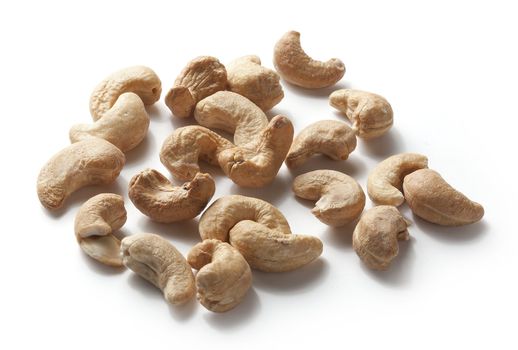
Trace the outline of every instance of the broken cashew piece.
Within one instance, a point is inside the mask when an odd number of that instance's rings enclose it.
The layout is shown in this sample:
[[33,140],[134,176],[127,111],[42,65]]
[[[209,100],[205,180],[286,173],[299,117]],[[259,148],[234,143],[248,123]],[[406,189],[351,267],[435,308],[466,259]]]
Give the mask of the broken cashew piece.
[[290,83],[306,88],[312,89],[329,87],[335,84],[342,78],[345,73],[345,66],[343,62],[337,58],[333,58],[325,62],[315,60],[308,56],[302,48],[300,41],[300,33],[295,31],[288,31],[276,44],[274,50],[274,64],[275,68],[282,78]]

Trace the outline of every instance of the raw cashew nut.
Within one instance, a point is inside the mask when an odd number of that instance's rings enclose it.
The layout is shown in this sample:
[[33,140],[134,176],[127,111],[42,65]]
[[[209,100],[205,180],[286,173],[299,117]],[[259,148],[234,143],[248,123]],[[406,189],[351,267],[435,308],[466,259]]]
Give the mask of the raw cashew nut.
[[215,182],[209,174],[197,173],[192,181],[179,186],[174,186],[167,178],[157,171],[152,169],[146,169],[133,177],[130,182],[129,187],[129,197],[136,207],[143,213],[155,221],[163,223],[169,223],[191,219],[200,214],[214,194],[215,190]]
[[138,145],[145,137],[147,133],[150,121],[149,117],[145,109],[144,104],[138,95],[130,92],[121,94],[115,103],[109,110],[104,113],[103,117],[92,124],[78,124],[72,127],[69,134],[71,143],[77,142],[92,137],[98,137],[106,140],[113,144],[123,152],[129,151]]
[[323,154],[334,160],[346,160],[351,152],[356,148],[357,141],[354,131],[345,123],[339,121],[329,120],[323,120],[314,123],[303,129],[294,139],[285,162],[289,168],[295,168],[303,164],[312,156],[319,153]]
[[416,215],[430,222],[441,225],[448,226],[459,226],[473,223],[481,220],[484,214],[484,208],[478,203],[472,201],[464,195],[449,185],[436,171],[429,169],[420,169],[406,176],[403,183],[403,189],[405,198],[409,206]]
[[360,219],[353,233],[353,248],[362,261],[371,269],[380,270],[385,270],[389,267],[391,262],[399,253],[398,241],[409,239],[409,234],[407,230],[408,223],[394,206],[381,205],[370,209],[365,212]]
[[393,110],[387,100],[381,96],[373,93],[351,89],[342,89],[334,92],[330,95],[330,105],[345,114],[349,120],[354,124],[352,126],[359,137],[369,139],[381,136],[389,130],[393,124]]
[[165,298],[170,304],[177,305],[183,304],[190,300],[195,294],[195,286],[194,277],[191,268],[182,254],[171,244],[165,239],[155,234],[147,233],[137,234],[124,238],[121,243],[121,252],[124,265],[132,270],[137,274],[162,290]]
[[380,205],[389,205],[398,206],[402,204],[405,199],[402,192],[403,180],[405,176],[417,170],[428,167],[428,160],[426,156],[414,153],[401,153],[390,157],[379,163],[369,174],[367,186],[368,195],[375,204]]
[[174,115],[182,118],[186,118],[191,116],[197,102],[210,95],[218,91],[226,89],[227,81],[227,73],[225,67],[216,58],[208,56],[201,56],[190,61],[177,78],[172,89],[167,94],[165,98],[165,102]]
[[288,31],[276,44],[274,50],[274,66],[281,77],[290,83],[306,88],[311,88],[311,89],[328,87],[333,85],[339,81],[343,76],[345,72],[345,66],[343,62],[337,58],[333,58],[325,62],[315,60],[308,56],[301,47],[300,38],[300,33],[295,31]]
[[119,149],[110,143],[100,138],[90,138],[70,145],[53,156],[40,171],[37,182],[37,191],[39,199],[43,206],[49,209],[57,209],[61,207],[68,196],[75,191],[83,187],[90,185],[104,185],[109,184],[115,181],[123,167],[125,162],[125,156]]
[[123,199],[120,195],[109,193],[102,193],[91,198],[82,205],[76,215],[74,227],[76,238],[82,250],[92,258],[104,264],[111,266],[122,266],[122,258],[120,255],[120,240],[112,234],[113,232],[121,228],[126,221],[127,217]]
[[254,103],[264,111],[268,111],[281,101],[284,96],[279,76],[276,72],[261,65],[261,61],[259,57],[255,55],[249,55],[236,59],[227,65],[227,69],[228,89],[245,97]]
[[361,213],[365,205],[365,195],[361,187],[356,180],[345,174],[337,171],[329,170],[316,170],[297,176],[294,181],[292,188],[296,196],[310,200],[317,200],[315,206],[311,211],[319,220],[328,225],[333,226],[342,226],[355,220]]
[[143,66],[134,66],[123,69],[112,74],[102,81],[94,90],[90,99],[90,111],[94,121],[100,119],[107,112],[111,109],[121,94],[128,92],[132,92],[138,95],[145,105],[150,105],[155,103],[160,98],[161,90],[161,81],[154,71],[147,67]]
[[199,270],[195,277],[197,289],[197,298],[204,307],[213,312],[225,312],[237,306],[244,298],[252,283],[252,276],[250,268],[247,262],[239,252],[229,244],[213,239],[209,239],[195,245],[188,254],[187,261],[193,268]]

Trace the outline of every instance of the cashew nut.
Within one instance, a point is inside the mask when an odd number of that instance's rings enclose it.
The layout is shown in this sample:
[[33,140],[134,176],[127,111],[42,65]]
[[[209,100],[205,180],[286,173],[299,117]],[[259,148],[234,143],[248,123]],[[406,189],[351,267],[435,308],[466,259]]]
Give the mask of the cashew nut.
[[404,178],[403,187],[404,195],[407,202],[414,214],[430,222],[441,225],[448,226],[459,226],[473,223],[481,220],[484,215],[484,208],[478,203],[472,201],[464,195],[449,185],[436,171],[429,169],[420,169],[408,175]]
[[366,211],[361,217],[353,233],[353,248],[362,261],[371,269],[380,270],[385,270],[389,267],[391,262],[399,253],[398,241],[409,239],[409,234],[407,230],[408,223],[394,206],[381,205],[372,208]]
[[249,55],[236,59],[227,66],[228,89],[249,99],[264,111],[268,111],[281,101],[285,97],[279,81],[279,75],[274,71],[265,67],[261,66],[261,61],[259,57],[254,55]]
[[195,286],[194,277],[191,268],[182,254],[170,243],[165,239],[155,234],[147,233],[142,233],[126,237],[121,242],[121,252],[124,265],[132,270],[138,275],[150,282],[158,288],[162,290],[165,298],[170,304],[177,305],[183,304],[190,300],[195,294]]
[[351,89],[342,89],[334,92],[330,95],[330,105],[345,114],[349,120],[354,124],[352,126],[359,137],[369,139],[381,136],[389,130],[393,124],[393,111],[387,100],[381,96],[373,93]]
[[209,239],[195,245],[188,254],[187,261],[193,268],[199,270],[196,275],[197,297],[201,304],[209,310],[215,312],[225,312],[237,306],[244,298],[252,283],[252,276],[250,268],[247,262],[239,252],[229,244],[213,239]]
[[155,221],[163,223],[168,223],[192,219],[200,213],[212,197],[215,191],[215,182],[209,174],[197,173],[192,181],[179,186],[174,186],[167,178],[157,171],[152,169],[146,169],[133,177],[130,182],[129,187],[129,197],[136,207],[143,213]]
[[127,217],[123,198],[119,195],[108,193],[102,193],[91,198],[82,205],[76,215],[74,227],[76,238],[82,250],[88,255],[94,259],[104,264],[112,266],[122,266],[122,259],[120,255],[120,240],[112,234],[113,232],[121,228],[126,221]]
[[414,153],[401,153],[390,157],[379,163],[369,174],[367,186],[368,195],[374,203],[378,204],[398,206],[402,204],[405,199],[402,192],[403,179],[407,175],[417,170],[428,167],[428,160],[426,156]]
[[319,220],[328,225],[333,226],[342,226],[355,220],[361,213],[365,205],[365,195],[361,187],[356,180],[345,174],[337,171],[329,170],[316,170],[297,176],[294,181],[292,188],[296,196],[310,200],[317,200],[315,206],[311,211]]
[[316,154],[321,153],[335,160],[346,160],[351,152],[356,148],[357,141],[354,131],[346,124],[340,121],[328,120],[323,120],[314,123],[303,129],[294,139],[285,162],[289,168],[295,168],[303,164],[312,156]]
[[114,182],[118,176],[125,162],[125,156],[119,149],[110,143],[100,138],[90,138],[70,145],[53,156],[40,171],[37,182],[37,191],[39,199],[43,206],[49,209],[57,209],[61,207],[68,196],[75,191],[83,187],[90,185],[105,185]]
[[190,61],[177,78],[172,89],[170,89],[165,98],[165,102],[174,115],[182,118],[186,118],[191,116],[198,101],[218,91],[226,89],[227,81],[227,73],[224,65],[220,63],[218,59],[208,56],[201,56]]
[[300,33],[295,31],[288,31],[276,44],[274,50],[274,65],[277,71],[283,79],[295,85],[311,89],[328,87],[333,85],[339,81],[343,76],[345,72],[345,66],[343,62],[337,58],[333,58],[325,62],[315,60],[308,56],[302,48],[300,41]]

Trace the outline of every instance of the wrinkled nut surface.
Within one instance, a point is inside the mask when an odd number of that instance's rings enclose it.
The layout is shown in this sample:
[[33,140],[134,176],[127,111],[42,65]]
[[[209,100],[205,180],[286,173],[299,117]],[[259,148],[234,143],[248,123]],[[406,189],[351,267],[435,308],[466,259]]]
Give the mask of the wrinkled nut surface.
[[238,58],[227,65],[228,90],[235,92],[245,97],[251,101],[264,111],[268,111],[276,105],[283,99],[284,95],[280,81],[279,75],[274,71],[265,67],[261,66],[261,61],[259,57],[255,55],[249,55]]
[[295,31],[289,31],[276,44],[274,50],[274,67],[283,79],[293,84],[306,88],[322,88],[332,86],[342,78],[345,73],[345,66],[343,62],[337,58],[333,58],[325,62],[315,60],[308,56],[302,48],[300,41],[300,33]]
[[82,250],[92,258],[106,265],[118,267],[123,265],[120,253],[120,240],[112,234],[113,232],[121,228],[127,220],[127,214],[124,205],[124,201],[122,196],[110,193],[104,193],[92,197],[81,206],[75,218],[74,227],[76,238]]
[[121,252],[124,265],[132,270],[138,275],[162,290],[165,298],[170,304],[177,305],[184,304],[194,297],[195,293],[195,287],[194,276],[190,266],[182,254],[171,244],[163,238],[155,234],[147,233],[143,233],[126,237],[121,242]]
[[361,217],[353,233],[353,248],[362,261],[371,269],[380,270],[385,270],[390,266],[391,262],[398,254],[399,250],[398,241],[409,239],[409,234],[407,230],[408,223],[394,206],[381,205],[367,210]]
[[459,226],[473,223],[481,220],[484,215],[484,208],[478,203],[472,201],[464,195],[449,185],[436,171],[429,169],[420,169],[408,175],[404,178],[403,187],[404,195],[407,202],[414,214],[430,222],[441,225],[448,226]]
[[358,136],[365,139],[369,139],[381,136],[389,130],[393,124],[393,110],[387,100],[381,96],[373,93],[351,89],[342,89],[334,92],[330,95],[330,105],[345,114],[353,124],[352,126]]
[[75,191],[83,187],[90,185],[104,185],[111,184],[119,175],[125,162],[125,156],[119,149],[107,141],[99,138],[90,138],[70,145],[56,154],[44,165],[39,174],[37,182],[37,191],[39,199],[43,206],[49,209],[57,209],[61,207],[68,196]]
[[177,78],[172,89],[170,89],[165,98],[165,103],[176,117],[186,118],[191,117],[197,102],[213,94],[218,91],[226,89],[227,81],[227,73],[224,65],[220,63],[218,59],[208,56],[201,56],[190,61]]
[[225,312],[235,307],[242,301],[252,284],[252,276],[250,268],[247,262],[239,252],[229,244],[213,239],[208,239],[194,246],[189,253],[187,259],[188,263],[195,269],[199,270],[195,277],[197,292],[197,298],[204,307],[213,312]]
[[414,153],[401,153],[387,158],[378,164],[371,172],[368,177],[367,190],[369,196],[374,203],[378,205],[390,205],[397,206],[402,205],[405,199],[402,192],[403,180],[405,176],[417,170],[428,167],[428,160],[426,156]]
[[294,139],[289,152],[286,158],[285,162],[288,167],[293,169],[303,164],[311,157],[316,154],[323,154],[334,160],[346,160],[351,152],[356,148],[357,142],[355,133],[347,124],[339,121],[329,120],[323,120],[314,123],[303,129]]
[[150,120],[143,103],[139,96],[133,93],[122,93],[115,103],[102,117],[92,124],[78,124],[73,126],[70,131],[69,136],[72,143],[77,142],[92,137],[98,137],[104,139],[113,144],[122,151],[125,152],[135,148],[145,138],[149,126]]
[[93,120],[96,121],[105,115],[113,106],[121,94],[128,92],[132,92],[138,95],[145,105],[150,105],[159,100],[161,92],[161,82],[159,78],[153,70],[144,66],[133,66],[118,71],[112,74],[102,81],[94,90],[90,99],[90,110]]
[[214,194],[215,190],[215,182],[209,174],[197,173],[192,181],[186,183],[181,186],[174,186],[167,178],[157,171],[153,169],[146,169],[133,177],[130,182],[129,187],[129,197],[134,204],[141,212],[155,221],[163,223],[169,223],[191,219],[200,214]]
[[314,208],[311,211],[319,220],[328,225],[333,226],[342,226],[355,220],[361,213],[365,205],[365,195],[361,187],[356,180],[345,174],[337,171],[329,170],[315,170],[296,177],[293,183],[292,188],[295,195],[304,199],[313,200],[317,201]]

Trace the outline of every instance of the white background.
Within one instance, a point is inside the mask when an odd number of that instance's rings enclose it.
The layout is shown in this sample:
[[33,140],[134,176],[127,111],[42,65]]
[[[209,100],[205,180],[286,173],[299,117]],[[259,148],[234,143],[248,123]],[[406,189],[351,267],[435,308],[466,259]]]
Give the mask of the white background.
[[[109,3],[105,1],[72,2],[38,1],[3,2],[0,6],[1,158],[1,248],[0,349],[58,348],[90,349],[239,348],[450,349],[517,349],[518,235],[516,225],[517,79],[517,21],[512,2],[402,2],[338,1],[334,3],[320,0],[311,2],[275,3],[208,1]],[[217,180],[216,198],[233,192],[268,199],[285,214],[294,232],[317,235],[325,244],[321,259],[295,272],[279,274],[254,273],[253,288],[240,306],[225,314],[212,314],[195,301],[183,307],[168,307],[160,292],[131,272],[101,266],[81,253],[73,233],[73,218],[81,203],[98,192],[109,191],[127,196],[128,180],[143,168],[152,167],[170,176],[159,161],[158,152],[164,138],[184,122],[173,119],[162,101],[147,109],[152,120],[148,137],[138,148],[127,154],[127,163],[115,185],[81,190],[68,200],[64,210],[52,214],[40,206],[35,189],[37,174],[48,158],[68,144],[68,130],[73,123],[89,122],[88,100],[93,87],[112,71],[135,64],[149,65],[161,78],[166,92],[186,62],[198,55],[214,55],[224,63],[242,55],[257,54],[269,68],[275,40],[291,28],[302,32],[302,45],[315,59],[341,58],[348,67],[344,78],[335,88],[352,87],[380,93],[390,101],[395,112],[393,129],[383,138],[360,143],[347,162],[334,162],[318,157],[292,174],[284,166],[272,186],[257,190],[238,188],[218,170],[209,168]],[[386,156],[405,151],[421,152],[429,157],[430,167],[439,171],[451,184],[485,206],[486,214],[482,222],[461,228],[442,228],[415,218],[405,204],[401,211],[415,223],[409,228],[412,240],[401,244],[400,255],[388,272],[372,272],[362,265],[351,247],[351,227],[331,229],[310,214],[311,203],[296,200],[290,189],[293,175],[321,167],[347,172],[365,187],[368,171]],[[284,84],[285,99],[269,114],[284,113],[292,120],[296,131],[319,119],[346,120],[328,105],[327,96],[333,89],[306,91]],[[127,200],[128,220],[122,231],[127,234],[145,231],[163,234],[185,254],[199,240],[196,221],[164,226],[150,221]]]

